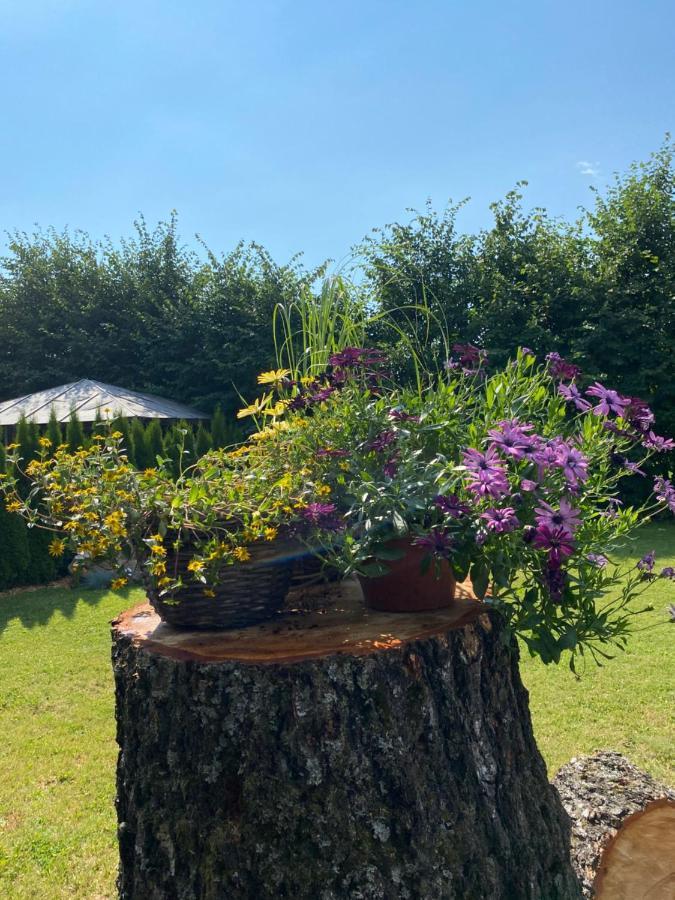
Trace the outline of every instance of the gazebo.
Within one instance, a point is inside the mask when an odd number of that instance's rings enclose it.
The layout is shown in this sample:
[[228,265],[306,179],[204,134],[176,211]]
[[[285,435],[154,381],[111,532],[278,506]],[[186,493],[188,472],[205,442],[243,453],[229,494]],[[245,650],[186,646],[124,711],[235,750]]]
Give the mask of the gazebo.
[[59,422],[66,422],[74,411],[82,422],[92,422],[99,418],[114,418],[120,416],[131,418],[184,420],[204,420],[210,417],[197,409],[158,396],[138,392],[88,379],[77,381],[0,403],[0,426],[15,426],[22,417],[37,424],[47,424],[53,409]]

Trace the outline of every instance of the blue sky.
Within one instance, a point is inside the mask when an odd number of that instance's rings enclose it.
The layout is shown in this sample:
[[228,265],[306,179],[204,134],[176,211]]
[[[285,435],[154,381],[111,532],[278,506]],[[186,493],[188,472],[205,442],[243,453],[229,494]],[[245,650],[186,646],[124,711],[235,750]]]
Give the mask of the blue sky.
[[675,123],[675,4],[670,0],[596,2],[399,0],[240,2],[175,0],[0,0],[0,230],[29,229],[34,225],[82,228],[95,236],[128,234],[139,211],[152,223],[176,209],[185,241],[198,232],[215,251],[230,249],[240,238],[260,241],[280,262],[302,250],[309,265],[328,257],[342,261],[352,245],[374,226],[407,217],[406,207],[421,208],[428,197],[440,208],[449,199],[473,198],[459,221],[466,231],[489,224],[489,205],[521,179],[528,179],[527,201],[560,215],[573,216],[578,205],[591,202],[590,185],[604,186],[612,173],[655,150]]

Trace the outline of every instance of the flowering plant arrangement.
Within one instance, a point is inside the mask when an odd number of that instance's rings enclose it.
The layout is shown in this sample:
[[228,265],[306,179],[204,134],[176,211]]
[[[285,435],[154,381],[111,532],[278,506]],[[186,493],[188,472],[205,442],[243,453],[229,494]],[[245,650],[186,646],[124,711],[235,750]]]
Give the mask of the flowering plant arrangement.
[[[651,497],[638,510],[622,504],[618,491],[624,477],[643,474],[648,457],[672,448],[675,443],[654,433],[654,417],[645,403],[595,383],[583,389],[580,369],[553,352],[541,363],[525,348],[502,371],[488,375],[486,353],[470,345],[456,345],[445,376],[419,392],[398,389],[387,378],[385,360],[375,351],[350,348],[332,356],[326,373],[309,385],[278,382],[278,398],[268,403],[285,405],[292,417],[260,432],[270,452],[281,455],[323,489],[321,495],[307,497],[316,523],[342,536],[326,548],[342,571],[377,577],[403,551],[392,540],[407,535],[412,543],[428,550],[426,565],[449,561],[458,579],[471,578],[476,594],[498,608],[531,650],[546,662],[559,661],[564,649],[600,660],[612,645],[624,646],[636,609],[634,603],[658,573],[652,553],[633,566],[622,566],[619,553],[637,526],[661,510],[675,511],[675,488],[668,479],[657,477]],[[671,579],[674,573],[666,568],[659,575]]]
[[[510,629],[546,662],[558,661],[565,650],[602,660],[614,644],[623,647],[637,609],[634,602],[659,574],[653,554],[648,554],[635,566],[621,565],[621,550],[638,524],[665,509],[675,512],[675,487],[667,477],[657,477],[649,500],[636,510],[623,504],[618,494],[622,479],[642,472],[649,456],[672,449],[675,443],[654,433],[654,417],[645,403],[596,383],[585,386],[579,368],[552,353],[542,362],[525,348],[502,371],[490,373],[485,352],[469,345],[456,345],[445,372],[415,391],[397,386],[380,351],[349,346],[331,355],[323,372],[295,378],[284,368],[258,376],[264,395],[239,413],[255,419],[258,430],[239,448],[209,453],[174,479],[160,458],[157,467],[140,472],[130,467],[117,432],[100,438],[93,447],[72,454],[60,447],[50,458],[47,448],[25,468],[31,490],[20,492],[16,473],[7,475],[2,483],[8,508],[25,516],[30,524],[56,529],[53,552],[73,551],[88,559],[138,558],[154,587],[169,598],[187,578],[202,585],[206,595],[219,583],[224,567],[247,562],[255,544],[287,537],[302,541],[346,573],[377,578],[400,556],[402,539],[425,551],[423,567],[451,567],[458,580],[470,577],[476,594],[504,614]],[[170,566],[170,556],[182,547],[191,553],[186,573]],[[15,448],[9,458],[11,474],[21,467]],[[659,576],[673,579],[673,570],[663,569]]]
[[[168,598],[182,586],[186,575],[176,564],[178,550],[188,550],[191,557],[186,567],[188,578],[203,585],[207,597],[220,578],[224,567],[248,563],[254,546],[298,535],[308,536],[315,529],[311,505],[303,498],[313,491],[313,484],[305,482],[306,472],[293,472],[281,461],[266,453],[263,467],[258,440],[243,448],[210,452],[174,479],[166,461],[159,459],[157,467],[139,471],[131,466],[122,445],[121,432],[97,436],[91,447],[71,453],[63,446],[51,454],[48,440],[43,437],[39,458],[30,461],[23,470],[16,445],[10,447],[8,472],[0,482],[8,510],[22,515],[31,526],[51,529],[56,533],[49,550],[55,556],[73,552],[77,566],[95,561],[108,563],[119,570],[112,587],[121,588],[126,584],[130,559],[140,563],[147,582]],[[28,481],[30,490],[22,490],[21,481]]]

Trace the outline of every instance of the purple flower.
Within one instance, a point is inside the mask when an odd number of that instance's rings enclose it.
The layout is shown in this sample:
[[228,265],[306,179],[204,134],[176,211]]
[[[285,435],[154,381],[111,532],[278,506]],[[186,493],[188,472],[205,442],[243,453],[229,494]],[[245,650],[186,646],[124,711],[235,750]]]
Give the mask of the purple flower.
[[368,449],[378,452],[382,451],[391,445],[396,439],[396,432],[392,430],[385,430],[377,436],[367,445]]
[[480,547],[485,544],[489,536],[487,530],[480,528],[476,532],[474,540],[476,545]]
[[586,458],[578,449],[571,447],[562,440],[557,446],[556,461],[557,465],[563,470],[563,474],[569,485],[575,487],[581,482],[585,482],[588,478],[588,463]]
[[474,375],[478,373],[483,363],[487,358],[487,352],[471,344],[463,344],[455,343],[452,348],[453,356],[445,362],[445,368],[449,371],[461,368],[464,375]]
[[338,368],[346,368],[364,365],[380,364],[386,359],[380,351],[369,348],[361,348],[347,347],[341,351],[330,356],[328,361],[331,366]]
[[628,397],[629,404],[625,409],[623,417],[632,426],[639,431],[644,432],[648,432],[655,419],[654,414],[647,404],[639,398],[635,397]]
[[536,534],[536,529],[534,526],[528,525],[523,528],[522,534],[524,543],[531,544]]
[[572,383],[568,385],[563,384],[559,384],[557,388],[558,393],[568,402],[572,402],[579,411],[586,411],[591,408],[591,404],[583,398],[576,385]]
[[487,355],[486,351],[477,347],[469,343],[465,344],[455,343],[452,348],[452,353],[459,358],[459,362],[464,366],[473,367],[480,365]]
[[539,486],[537,482],[529,479],[522,479],[520,485],[522,491],[528,492],[532,492],[537,490]]
[[656,435],[653,431],[649,431],[642,441],[643,446],[649,449],[653,449],[657,452],[667,452],[675,449],[675,440]]
[[550,529],[554,529],[561,528],[571,535],[575,532],[576,528],[580,525],[579,510],[573,508],[564,498],[560,500],[560,506],[557,511],[551,506],[543,501],[540,501],[540,505],[535,511],[535,518],[538,526],[546,526]]
[[646,473],[641,469],[637,463],[626,460],[624,463],[624,468],[633,474],[637,474],[641,476],[646,476]]
[[418,537],[413,540],[413,544],[424,549],[430,554],[440,558],[450,558],[452,551],[452,540],[448,533],[443,529],[439,528],[433,528],[428,534]]
[[652,550],[641,558],[635,566],[644,574],[648,575],[652,573],[655,563],[655,551]]
[[457,495],[454,494],[450,495],[437,495],[434,499],[434,503],[444,514],[453,518],[459,518],[469,513],[470,509],[468,505],[461,502]]
[[608,416],[612,412],[619,416],[623,417],[625,410],[630,404],[630,399],[623,397],[617,392],[611,389],[606,388],[597,381],[591,387],[586,390],[586,395],[598,398],[600,402],[593,408],[594,415],[604,415]]
[[577,377],[581,374],[581,369],[577,366],[565,360],[556,352],[551,352],[546,357],[549,371],[552,377],[559,378],[570,381]]
[[335,392],[336,388],[332,386],[328,386],[321,389],[309,397],[308,400],[309,403],[315,403],[322,402],[326,400]]
[[308,399],[307,395],[301,392],[299,393],[289,401],[287,409],[294,411],[305,409],[308,404]]
[[574,542],[571,535],[563,528],[551,528],[545,525],[539,525],[536,530],[533,541],[533,546],[539,549],[547,550],[549,553],[549,562],[552,564],[560,564],[563,558],[570,556],[573,552],[574,548]]
[[544,570],[544,582],[548,590],[552,602],[557,603],[561,602],[567,582],[567,575],[558,562],[552,562],[549,558],[549,562]]
[[660,573],[660,577],[667,578],[671,580],[675,579],[675,568],[670,566],[663,568]]
[[492,445],[496,447],[502,452],[517,460],[523,460],[537,445],[536,438],[526,433],[532,430],[533,426],[528,424],[522,425],[516,422],[501,421],[498,428],[489,430],[488,434],[492,441]]
[[332,503],[311,502],[301,512],[303,519],[310,525],[328,530],[336,530],[342,526],[336,515],[337,507]]
[[535,356],[535,354],[533,350],[528,347],[524,346],[520,348],[520,351],[522,355],[526,355]]
[[608,502],[608,507],[602,514],[605,518],[614,519],[618,516],[617,515],[618,507],[623,505],[623,502],[617,498],[610,498]]
[[477,450],[472,448],[464,452],[464,462],[473,480],[468,484],[468,489],[479,496],[488,496],[499,498],[508,493],[509,485],[502,464],[495,448],[490,446],[484,454]]
[[603,568],[609,563],[608,558],[601,554],[590,553],[585,557],[590,563],[599,568]]
[[388,478],[394,478],[398,470],[400,455],[397,451],[391,458],[387,460],[383,466],[383,474]]
[[665,503],[675,515],[675,489],[670,480],[658,475],[655,480],[653,489],[656,496],[659,501]]
[[497,534],[510,532],[519,527],[520,523],[515,514],[515,510],[511,507],[499,508],[490,508],[481,514],[481,518],[487,521],[486,527]]
[[416,415],[413,415],[397,409],[389,410],[389,418],[396,422],[411,422],[420,423],[420,417]]

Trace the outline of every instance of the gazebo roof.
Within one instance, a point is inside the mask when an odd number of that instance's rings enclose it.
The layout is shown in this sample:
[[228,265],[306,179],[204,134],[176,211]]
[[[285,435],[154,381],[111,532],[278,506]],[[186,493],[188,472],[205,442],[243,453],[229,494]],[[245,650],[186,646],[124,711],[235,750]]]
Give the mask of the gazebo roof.
[[94,421],[98,413],[101,418],[111,418],[117,415],[135,418],[180,419],[207,419],[207,415],[193,408],[153,395],[131,391],[123,388],[87,379],[82,380],[0,403],[0,425],[15,425],[22,416],[39,424],[47,424],[53,407],[60,422],[66,422],[74,410],[82,422]]

